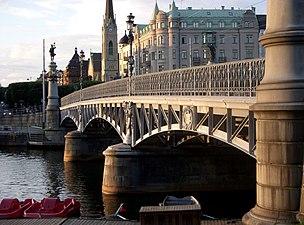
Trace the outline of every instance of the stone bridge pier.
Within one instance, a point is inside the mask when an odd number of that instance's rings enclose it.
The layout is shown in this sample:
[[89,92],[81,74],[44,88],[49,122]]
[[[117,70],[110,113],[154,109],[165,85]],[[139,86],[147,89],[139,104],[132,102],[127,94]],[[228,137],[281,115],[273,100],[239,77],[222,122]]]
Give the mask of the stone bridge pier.
[[268,0],[267,25],[266,33],[260,40],[266,49],[265,68],[265,76],[257,90],[257,102],[252,108],[257,119],[257,143],[256,147],[257,171],[257,182],[256,186],[257,194],[256,206],[243,217],[243,223],[248,225],[267,224],[282,224],[303,223],[304,203],[304,193],[302,184],[303,164],[304,130],[304,21],[303,13],[304,9],[304,0]]

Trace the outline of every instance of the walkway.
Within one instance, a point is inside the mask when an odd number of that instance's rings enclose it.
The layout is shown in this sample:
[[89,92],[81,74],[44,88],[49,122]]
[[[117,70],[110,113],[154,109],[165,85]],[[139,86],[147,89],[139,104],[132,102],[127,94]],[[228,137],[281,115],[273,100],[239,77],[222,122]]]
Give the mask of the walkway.
[[[97,219],[77,219],[57,218],[54,218],[50,219],[1,219],[0,221],[0,225],[42,225],[40,224],[47,225],[140,225],[140,222],[132,221],[108,221]],[[203,220],[202,222],[201,220],[201,225],[242,225],[242,224],[241,220]]]

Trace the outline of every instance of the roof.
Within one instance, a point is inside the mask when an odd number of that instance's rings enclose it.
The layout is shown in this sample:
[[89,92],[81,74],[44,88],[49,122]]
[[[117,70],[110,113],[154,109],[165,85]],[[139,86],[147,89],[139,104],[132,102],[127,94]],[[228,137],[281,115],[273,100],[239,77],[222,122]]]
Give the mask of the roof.
[[80,62],[79,61],[79,55],[77,51],[77,47],[75,47],[75,51],[74,54],[68,64],[67,67],[75,66],[79,66]]
[[231,18],[238,18],[243,17],[243,16],[246,11],[246,10],[225,9],[193,9],[190,7],[187,8],[189,9],[179,9],[178,12],[178,17],[187,18],[211,18],[209,19],[216,18],[224,18],[222,17]]
[[156,1],[154,8],[151,18],[151,20],[156,20],[156,17],[159,11],[159,9]]

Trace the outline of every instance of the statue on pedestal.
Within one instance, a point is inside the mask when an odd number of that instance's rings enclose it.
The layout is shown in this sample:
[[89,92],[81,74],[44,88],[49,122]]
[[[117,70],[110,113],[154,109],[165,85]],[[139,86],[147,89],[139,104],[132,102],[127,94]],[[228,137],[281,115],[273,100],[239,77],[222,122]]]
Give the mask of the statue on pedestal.
[[56,56],[55,52],[54,52],[56,48],[55,43],[54,41],[54,44],[51,44],[51,47],[49,51],[51,58],[52,63],[54,61],[54,57]]

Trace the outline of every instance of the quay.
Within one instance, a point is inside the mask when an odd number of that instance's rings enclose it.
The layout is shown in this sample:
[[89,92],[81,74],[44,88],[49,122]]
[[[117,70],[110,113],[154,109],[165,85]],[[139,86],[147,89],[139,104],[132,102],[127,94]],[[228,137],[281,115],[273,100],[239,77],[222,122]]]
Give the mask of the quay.
[[[0,221],[0,225],[140,225],[141,223],[137,221],[112,221],[99,219],[87,218],[52,218],[48,219],[1,219]],[[201,225],[242,225],[242,224],[241,220],[237,219],[238,220],[203,220],[201,221]]]

